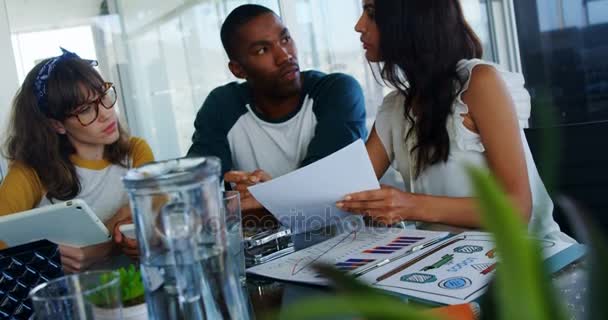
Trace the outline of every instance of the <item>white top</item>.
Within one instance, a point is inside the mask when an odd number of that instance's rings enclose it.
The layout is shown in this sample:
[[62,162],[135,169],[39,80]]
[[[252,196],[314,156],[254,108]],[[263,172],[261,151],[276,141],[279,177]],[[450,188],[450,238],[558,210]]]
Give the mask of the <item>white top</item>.
[[[80,180],[81,186],[81,192],[75,197],[84,200],[101,221],[105,222],[111,218],[120,208],[128,204],[128,196],[125,190],[121,179],[126,173],[128,169],[115,164],[112,164],[107,167],[102,169],[92,169],[76,166],[76,171]],[[45,195],[37,206],[38,208],[52,204]]]
[[[499,66],[477,59],[472,60],[461,60],[457,65],[457,71],[461,78],[467,80],[453,104],[453,113],[447,118],[447,129],[450,140],[450,153],[447,161],[430,166],[421,173],[417,179],[413,178],[414,169],[411,163],[409,149],[404,141],[411,124],[405,118],[403,110],[404,96],[395,91],[386,96],[376,118],[375,127],[379,137],[393,165],[404,178],[406,191],[438,196],[459,197],[470,197],[475,194],[464,164],[469,164],[488,169],[487,160],[484,153],[485,149],[478,134],[471,131],[464,126],[462,114],[468,114],[468,107],[462,100],[462,93],[468,89],[472,69],[479,64],[492,66],[498,71],[505,82],[515,104],[521,127],[525,126],[530,113],[530,97],[524,86],[523,75],[504,71]],[[537,236],[566,241],[574,241],[562,232],[552,216],[553,204],[538,173],[522,128],[520,132],[524,148],[528,173],[532,194],[533,209],[529,227],[530,232],[535,231]],[[413,145],[411,134],[408,143]],[[424,227],[432,227],[427,224],[420,224]]]
[[193,143],[187,156],[215,156],[221,158],[223,171],[238,170],[250,172],[259,169],[266,171],[273,177],[278,177],[314,162],[329,155],[354,141],[367,136],[365,125],[365,108],[362,90],[354,78],[340,73],[326,74],[315,71],[303,71],[302,76],[302,100],[298,102],[297,110],[279,119],[272,119],[256,111],[250,84],[233,82],[215,89],[208,96],[198,114],[195,123],[196,131],[193,136]]
[[[128,196],[121,179],[131,167],[138,167],[154,160],[153,154],[148,145],[144,140],[136,137],[130,137],[130,150],[126,160],[127,167],[113,164],[106,160],[86,160],[81,158],[74,154],[70,156],[70,161],[75,165],[76,171],[80,181],[81,188],[80,192],[75,198],[84,200],[102,222],[106,222],[115,215],[118,209],[128,204]],[[41,200],[36,207],[42,207],[52,203],[43,195]],[[61,201],[53,201],[56,203]]]
[[307,154],[308,147],[314,136],[317,120],[313,110],[314,101],[310,96],[306,96],[301,108],[293,117],[286,121],[278,123],[267,122],[259,118],[252,110],[250,104],[245,105],[248,111],[241,116],[230,130],[227,136],[232,154],[232,160],[234,168],[250,172],[262,168],[273,177],[279,177],[298,168]]

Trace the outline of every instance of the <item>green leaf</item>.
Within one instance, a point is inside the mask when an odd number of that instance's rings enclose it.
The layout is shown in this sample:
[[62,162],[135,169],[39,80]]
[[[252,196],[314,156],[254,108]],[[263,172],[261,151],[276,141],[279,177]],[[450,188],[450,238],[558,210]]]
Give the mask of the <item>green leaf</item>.
[[500,319],[518,319],[553,320],[566,319],[563,311],[554,294],[548,272],[544,269],[542,255],[538,243],[530,238],[527,234],[527,228],[517,211],[499,187],[498,183],[485,171],[470,166],[468,170],[478,197],[482,215],[482,221],[487,230],[493,233],[497,251],[501,258],[501,263],[497,270],[496,286],[498,315]]
[[420,312],[400,299],[383,291],[371,287],[362,283],[353,277],[328,265],[318,264],[314,266],[322,275],[331,280],[333,286],[338,292],[338,297],[315,297],[290,306],[285,310],[281,312],[281,319],[316,319],[325,317],[352,316],[362,317],[366,319],[438,319],[428,314]]
[[118,271],[120,276],[120,283],[122,299],[123,302],[127,302],[143,296],[145,294],[145,290],[142,279],[140,271],[136,269],[134,265],[130,265],[127,269],[121,267]]
[[331,280],[333,287],[339,292],[343,292],[356,295],[375,295],[388,296],[385,291],[379,290],[374,288],[359,281],[355,278],[341,271],[330,265],[324,264],[316,264],[314,267],[318,272],[326,278]]

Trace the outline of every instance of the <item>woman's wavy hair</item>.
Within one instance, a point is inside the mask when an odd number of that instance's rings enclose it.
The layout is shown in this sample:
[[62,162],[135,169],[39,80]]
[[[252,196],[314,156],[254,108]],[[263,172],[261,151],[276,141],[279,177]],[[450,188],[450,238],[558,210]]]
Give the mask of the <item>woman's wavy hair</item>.
[[434,164],[447,161],[450,151],[449,138],[446,126],[447,118],[452,112],[452,104],[462,87],[463,81],[456,72],[457,63],[463,59],[481,58],[483,51],[480,41],[465,19],[459,0],[375,0],[375,21],[380,35],[381,76],[386,83],[394,87],[405,96],[404,111],[405,117],[412,125],[406,136],[406,140],[414,133],[417,140],[409,152],[415,156],[415,175],[417,176],[428,167]]
[[[3,153],[10,161],[20,163],[34,170],[46,191],[46,197],[51,201],[55,199],[64,201],[75,198],[80,192],[81,186],[75,166],[68,157],[76,151],[65,134],[58,134],[53,128],[49,119],[54,119],[63,122],[77,107],[86,103],[91,96],[104,94],[104,81],[98,72],[92,67],[88,61],[77,58],[70,58],[60,60],[49,76],[47,84],[48,100],[46,112],[42,111],[38,104],[34,86],[37,75],[48,59],[37,64],[28,74],[13,101],[11,118],[5,143]],[[123,166],[128,166],[129,136],[119,124],[120,139],[104,148],[104,158],[112,163]]]

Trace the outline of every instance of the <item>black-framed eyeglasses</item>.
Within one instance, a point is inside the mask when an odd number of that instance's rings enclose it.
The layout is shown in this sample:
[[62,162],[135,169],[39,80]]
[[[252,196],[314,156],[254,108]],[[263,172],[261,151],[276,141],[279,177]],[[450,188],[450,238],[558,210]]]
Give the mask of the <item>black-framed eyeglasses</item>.
[[94,100],[86,103],[76,108],[76,110],[68,115],[76,117],[82,126],[87,126],[91,124],[98,118],[99,112],[99,105],[103,106],[106,109],[112,109],[116,103],[117,99],[117,94],[113,84],[114,83],[106,82],[104,84],[104,93]]

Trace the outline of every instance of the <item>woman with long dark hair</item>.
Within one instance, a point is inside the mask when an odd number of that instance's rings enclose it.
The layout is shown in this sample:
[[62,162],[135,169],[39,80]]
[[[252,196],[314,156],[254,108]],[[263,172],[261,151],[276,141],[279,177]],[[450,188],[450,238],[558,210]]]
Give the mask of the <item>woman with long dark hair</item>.
[[348,211],[367,214],[372,217],[390,222],[405,220],[416,221],[420,227],[439,229],[462,228],[479,228],[481,224],[471,185],[465,170],[465,163],[488,168],[498,180],[521,214],[521,219],[529,224],[530,230],[543,237],[557,237],[569,240],[559,229],[552,217],[553,205],[537,172],[519,122],[527,120],[530,107],[530,100],[521,75],[504,71],[500,67],[482,60],[482,47],[478,38],[466,21],[458,0],[363,0],[364,12],[354,28],[360,33],[366,57],[372,63],[379,63],[382,80],[397,90],[385,97],[366,145],[377,176],[381,177],[392,163],[404,178],[406,191],[384,186],[380,189],[348,195],[336,205]]
[[[38,63],[27,75],[13,102],[12,115],[5,143],[4,154],[11,161],[8,173],[0,187],[0,215],[10,214],[76,198],[84,199],[110,231],[118,221],[129,217],[128,199],[120,180],[130,166],[136,167],[153,160],[152,152],[144,140],[129,136],[121,127],[114,107],[117,100],[117,93],[112,83],[106,82],[92,66],[96,62],[79,58],[76,54],[62,49],[64,54]],[[116,249],[112,242],[82,248],[60,247],[64,268],[68,271],[80,271],[109,257]]]

